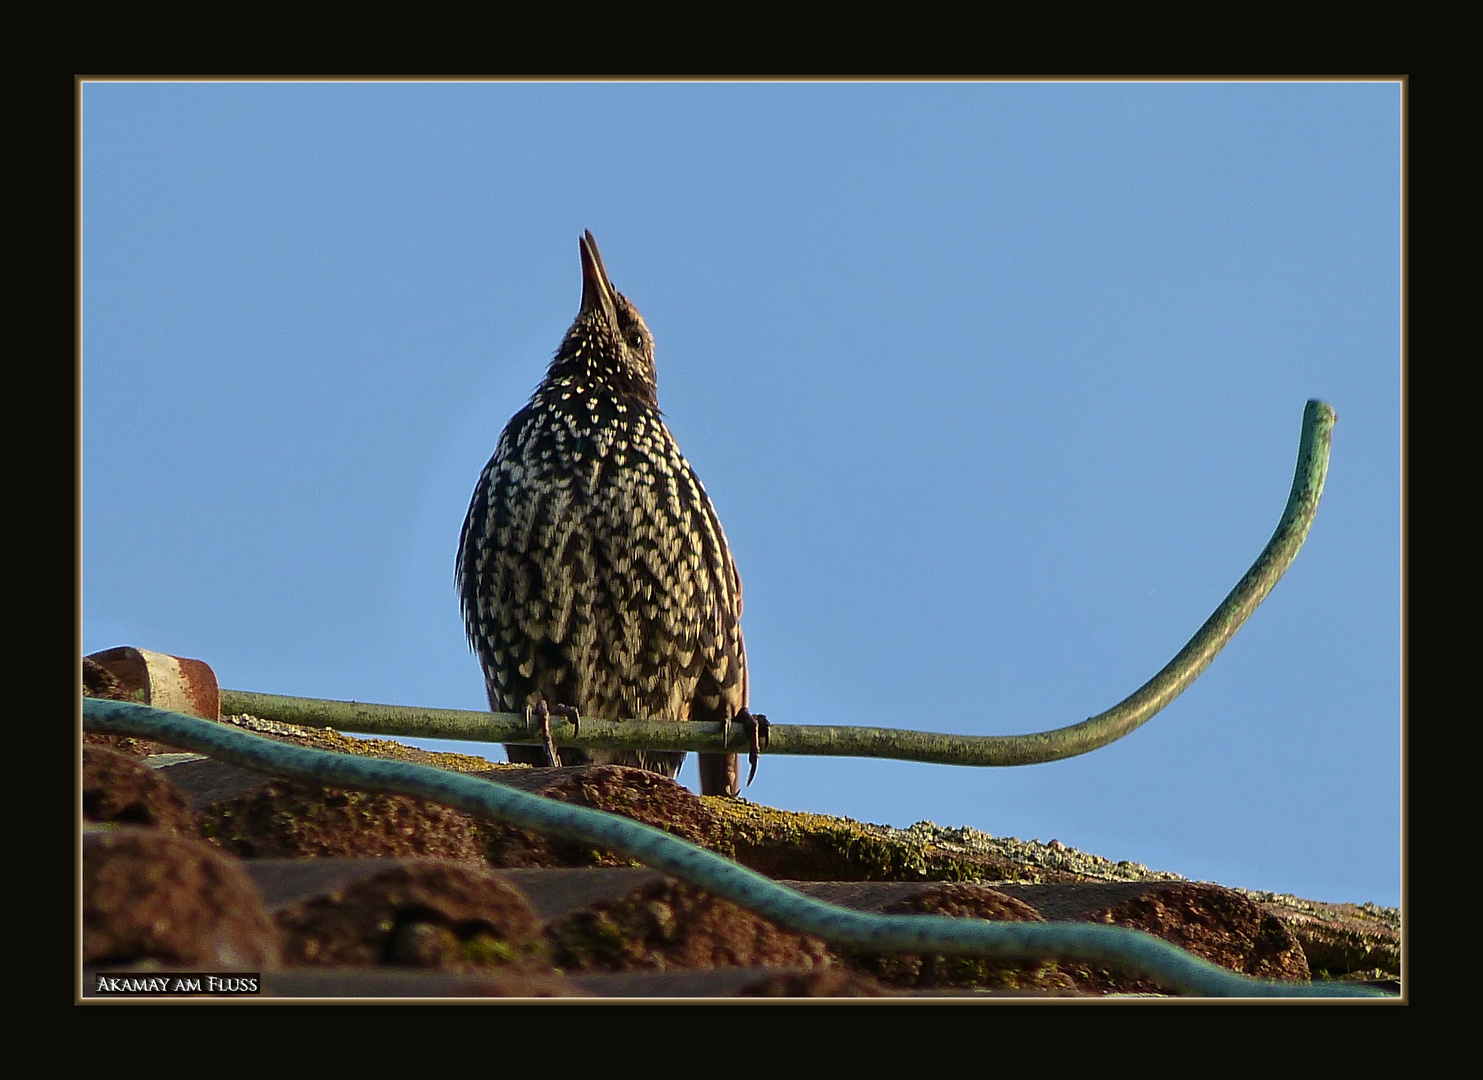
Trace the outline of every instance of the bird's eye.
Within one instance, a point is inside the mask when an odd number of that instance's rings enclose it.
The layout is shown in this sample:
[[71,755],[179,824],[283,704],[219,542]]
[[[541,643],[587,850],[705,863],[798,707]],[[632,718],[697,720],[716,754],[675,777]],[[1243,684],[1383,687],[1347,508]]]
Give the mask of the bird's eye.
[[629,344],[635,348],[641,348],[644,343],[643,335],[640,332],[636,331],[629,336]]

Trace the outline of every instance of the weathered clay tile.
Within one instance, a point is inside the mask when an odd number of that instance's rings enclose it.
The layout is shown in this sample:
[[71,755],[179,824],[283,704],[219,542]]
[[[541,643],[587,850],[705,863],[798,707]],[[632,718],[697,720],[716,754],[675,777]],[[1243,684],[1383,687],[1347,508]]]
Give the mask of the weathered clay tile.
[[88,746],[83,749],[82,778],[82,804],[84,821],[159,827],[173,833],[195,835],[194,816],[179,790],[156,770],[148,767],[135,757],[99,747]]
[[537,970],[549,969],[541,923],[522,893],[479,862],[459,862],[443,859],[252,860],[243,864],[268,899],[282,936],[284,961],[290,965],[390,965],[464,970],[508,966]]
[[254,886],[238,862],[210,845],[157,828],[98,825],[85,827],[83,838],[83,960],[85,965],[129,965],[143,960],[222,971],[262,970],[278,963],[278,933]]

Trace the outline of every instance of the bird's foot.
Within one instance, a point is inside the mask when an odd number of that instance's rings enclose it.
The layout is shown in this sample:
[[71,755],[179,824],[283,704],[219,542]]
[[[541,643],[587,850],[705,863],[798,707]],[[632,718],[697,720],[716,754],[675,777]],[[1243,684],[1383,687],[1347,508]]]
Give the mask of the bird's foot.
[[575,706],[558,704],[549,707],[552,715],[564,716],[571,720],[574,734],[579,734],[580,728],[580,712]]
[[758,764],[760,752],[768,747],[770,728],[766,714],[753,714],[744,706],[733,719],[748,730],[749,738],[749,775],[747,781],[748,787],[754,778]]
[[559,705],[549,706],[543,701],[533,706],[526,705],[526,724],[529,729],[533,713],[538,723],[543,746],[546,752],[549,764],[552,768],[561,767],[561,762],[556,749],[551,729],[550,719],[552,715],[567,716],[572,722],[575,733],[579,729],[580,715],[576,707],[568,705]]

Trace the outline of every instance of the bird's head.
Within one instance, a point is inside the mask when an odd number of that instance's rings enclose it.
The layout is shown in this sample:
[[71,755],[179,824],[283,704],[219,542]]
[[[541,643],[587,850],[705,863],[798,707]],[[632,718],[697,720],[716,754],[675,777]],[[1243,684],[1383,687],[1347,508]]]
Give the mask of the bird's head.
[[583,276],[583,290],[580,310],[550,366],[547,377],[585,376],[623,396],[636,396],[657,407],[657,390],[653,338],[640,313],[627,298],[612,286],[594,238],[589,230],[579,241]]

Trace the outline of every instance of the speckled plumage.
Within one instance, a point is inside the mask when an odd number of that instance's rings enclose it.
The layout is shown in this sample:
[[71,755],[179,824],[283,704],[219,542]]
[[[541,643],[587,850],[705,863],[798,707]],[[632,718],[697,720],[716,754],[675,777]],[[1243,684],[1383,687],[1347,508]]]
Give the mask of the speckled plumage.
[[[584,717],[730,720],[746,707],[748,690],[740,580],[715,509],[659,413],[652,336],[637,310],[610,282],[590,232],[581,241],[584,286],[581,309],[529,403],[510,420],[477,484],[460,539],[456,578],[469,640],[483,667],[491,710],[519,712],[538,705],[575,707]],[[560,750],[562,764],[615,761],[675,776],[685,754],[573,750]],[[735,756],[701,754],[703,791],[736,790]],[[510,746],[511,761],[544,762],[542,748]]]

